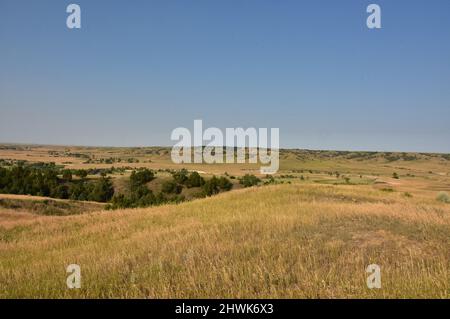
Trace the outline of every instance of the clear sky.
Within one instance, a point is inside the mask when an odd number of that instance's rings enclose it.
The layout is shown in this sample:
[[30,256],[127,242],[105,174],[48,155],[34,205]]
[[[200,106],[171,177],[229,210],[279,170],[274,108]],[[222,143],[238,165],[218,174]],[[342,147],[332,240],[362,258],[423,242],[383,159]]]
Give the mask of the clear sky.
[[[413,151],[450,152],[450,0],[417,1],[311,0],[206,0],[115,1],[55,0],[0,0],[0,142],[127,146],[173,145],[169,138],[173,129],[180,126],[192,128],[194,119],[202,119],[205,127],[279,127],[281,146],[316,149]],[[366,25],[366,6],[371,3],[380,4],[382,12],[382,30],[369,30]],[[72,31],[66,27],[66,6],[74,2],[81,6],[82,29]]]

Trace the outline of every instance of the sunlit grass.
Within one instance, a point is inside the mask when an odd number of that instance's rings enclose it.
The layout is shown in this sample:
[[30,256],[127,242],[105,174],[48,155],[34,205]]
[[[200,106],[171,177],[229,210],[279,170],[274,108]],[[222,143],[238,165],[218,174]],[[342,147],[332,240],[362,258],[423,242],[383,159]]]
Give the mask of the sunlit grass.
[[[449,298],[450,205],[432,199],[408,198],[399,193],[385,193],[370,186],[285,184],[239,190],[209,198],[181,204],[142,209],[94,213],[77,216],[55,217],[41,217],[6,228],[0,222],[0,297],[115,298],[254,298],[264,297],[273,298],[370,298],[374,297],[391,298]],[[80,264],[82,273],[82,288],[70,290],[66,287],[66,266],[73,263]],[[367,289],[365,267],[373,263],[381,265],[382,289]]]

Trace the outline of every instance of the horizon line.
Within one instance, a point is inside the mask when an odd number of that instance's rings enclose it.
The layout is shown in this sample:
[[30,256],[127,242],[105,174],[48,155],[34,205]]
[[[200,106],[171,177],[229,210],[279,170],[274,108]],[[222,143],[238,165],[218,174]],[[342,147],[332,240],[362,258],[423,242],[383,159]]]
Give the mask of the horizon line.
[[[4,142],[0,141],[0,146],[6,145],[29,146],[37,146],[42,147],[46,146],[51,147],[73,147],[96,148],[160,148],[173,148],[173,145],[153,145],[129,146],[95,145],[69,144],[36,143],[16,142]],[[416,151],[398,150],[394,151],[380,150],[363,150],[341,149],[317,149],[311,148],[289,147],[280,147],[279,150],[301,150],[305,151],[326,152],[349,152],[372,153],[408,153],[431,154],[450,154],[450,152],[437,151],[433,152],[421,151]],[[238,146],[214,146],[212,147],[234,148]],[[202,147],[206,147],[208,145],[202,145]],[[200,147],[198,146],[190,146],[193,147]],[[243,147],[248,149],[248,146]]]

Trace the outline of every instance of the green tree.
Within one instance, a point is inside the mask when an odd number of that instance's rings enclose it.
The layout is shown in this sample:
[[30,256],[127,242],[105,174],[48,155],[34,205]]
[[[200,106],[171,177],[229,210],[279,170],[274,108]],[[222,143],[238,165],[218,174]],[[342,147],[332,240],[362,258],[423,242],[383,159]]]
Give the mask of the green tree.
[[218,180],[218,184],[219,188],[225,191],[228,191],[232,189],[233,185],[226,177],[220,177]]
[[174,179],[176,183],[184,185],[187,182],[188,178],[188,171],[185,169],[180,169],[182,170],[172,173],[173,179]]
[[69,182],[72,181],[72,173],[71,171],[67,169],[68,170],[64,170],[62,176],[62,177],[64,180]]
[[109,179],[111,178],[101,177],[95,184],[89,196],[89,199],[93,201],[104,202],[106,202],[110,200],[114,194],[114,189],[111,180]]
[[77,170],[75,174],[77,176],[81,178],[82,179],[86,178],[88,174],[86,170],[85,170],[79,169],[81,170]]
[[130,184],[132,189],[138,187],[147,183],[151,181],[155,178],[154,176],[154,172],[148,169],[142,169],[137,171],[133,171],[130,177]]
[[261,180],[254,175],[247,174],[241,178],[240,183],[241,184],[245,187],[249,187],[253,186],[258,185],[258,184]]
[[201,187],[205,182],[203,178],[201,177],[199,173],[194,171],[190,173],[185,183],[188,188],[197,187]]
[[162,192],[168,194],[180,194],[182,190],[182,186],[178,184],[174,181],[173,180],[171,181],[167,181],[162,184]]
[[212,178],[206,181],[202,187],[203,193],[207,196],[211,196],[215,194],[219,193],[220,190],[219,185],[219,181],[217,177],[213,176]]

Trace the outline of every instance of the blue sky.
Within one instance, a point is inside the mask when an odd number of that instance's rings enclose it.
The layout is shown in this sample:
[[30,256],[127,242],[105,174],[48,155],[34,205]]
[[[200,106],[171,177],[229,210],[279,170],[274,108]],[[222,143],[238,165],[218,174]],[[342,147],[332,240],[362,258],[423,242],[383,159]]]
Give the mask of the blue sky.
[[[194,119],[202,119],[204,127],[279,127],[281,146],[317,149],[450,152],[450,0],[416,1],[338,1],[198,0],[124,1],[0,0],[0,142],[122,146],[171,145],[170,134],[177,126],[192,128]],[[366,26],[366,6],[371,3],[380,4],[382,11],[382,30],[369,30]],[[82,29],[70,31],[66,26],[66,6],[71,3],[80,4],[82,12]]]

